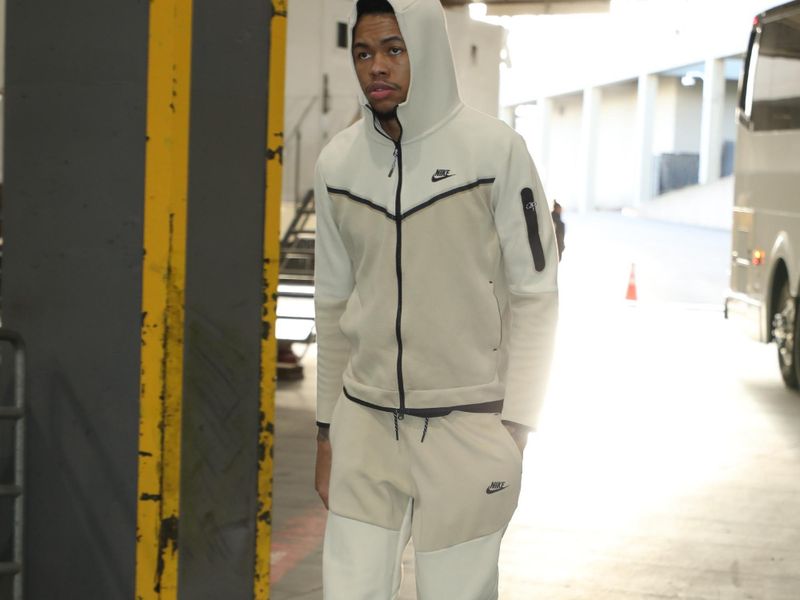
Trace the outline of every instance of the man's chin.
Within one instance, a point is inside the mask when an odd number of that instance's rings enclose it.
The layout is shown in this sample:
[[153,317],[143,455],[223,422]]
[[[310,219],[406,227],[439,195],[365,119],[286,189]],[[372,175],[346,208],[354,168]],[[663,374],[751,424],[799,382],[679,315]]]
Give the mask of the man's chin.
[[371,103],[371,107],[374,114],[379,120],[383,121],[397,118],[397,105],[392,106],[387,108],[386,106],[376,106]]

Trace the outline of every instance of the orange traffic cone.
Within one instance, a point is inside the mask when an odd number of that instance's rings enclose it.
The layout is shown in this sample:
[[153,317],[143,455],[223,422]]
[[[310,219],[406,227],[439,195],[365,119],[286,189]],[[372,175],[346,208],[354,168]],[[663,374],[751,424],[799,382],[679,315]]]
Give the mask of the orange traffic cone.
[[632,262],[630,273],[628,285],[626,295],[626,300],[633,301],[637,301],[637,292],[635,278],[635,266]]

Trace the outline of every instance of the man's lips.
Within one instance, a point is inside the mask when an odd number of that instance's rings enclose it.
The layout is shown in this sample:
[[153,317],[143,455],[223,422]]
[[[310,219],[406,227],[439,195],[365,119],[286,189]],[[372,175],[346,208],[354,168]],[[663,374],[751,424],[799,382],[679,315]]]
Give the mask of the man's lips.
[[371,99],[380,100],[386,98],[398,89],[396,85],[380,82],[382,83],[372,83],[367,88],[367,94]]

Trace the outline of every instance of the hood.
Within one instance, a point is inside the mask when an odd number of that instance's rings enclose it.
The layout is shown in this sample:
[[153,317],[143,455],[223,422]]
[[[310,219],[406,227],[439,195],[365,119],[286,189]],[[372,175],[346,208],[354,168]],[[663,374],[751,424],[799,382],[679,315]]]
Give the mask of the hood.
[[[388,0],[394,9],[400,30],[405,42],[410,62],[411,80],[407,100],[398,106],[398,118],[403,129],[402,142],[410,142],[424,136],[448,119],[462,106],[446,24],[444,12],[439,0]],[[368,130],[372,130],[372,116],[367,99],[359,89],[359,97]],[[354,1],[349,23],[349,47],[352,48],[352,32],[356,22],[356,2]]]

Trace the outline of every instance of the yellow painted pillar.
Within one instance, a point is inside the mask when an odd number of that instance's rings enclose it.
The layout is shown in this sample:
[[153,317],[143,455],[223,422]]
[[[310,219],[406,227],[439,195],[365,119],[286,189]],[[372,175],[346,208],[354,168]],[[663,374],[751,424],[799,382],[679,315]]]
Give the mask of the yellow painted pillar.
[[180,464],[183,381],[184,292],[185,286],[192,19],[192,0],[150,0],[144,222],[144,241],[141,340],[140,408],[137,505],[136,600],[176,600],[178,592],[178,533],[180,521]]
[[263,267],[264,303],[262,309],[262,331],[261,354],[258,492],[258,512],[256,520],[256,538],[254,596],[255,600],[267,600],[270,596],[270,559],[275,398],[277,346],[275,336],[275,322],[280,254],[279,244],[282,179],[283,133],[286,43],[287,0],[273,0],[270,27],[270,57],[268,99],[266,180]]

